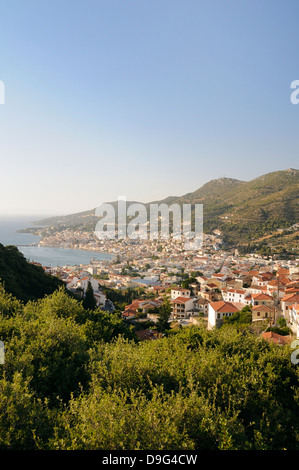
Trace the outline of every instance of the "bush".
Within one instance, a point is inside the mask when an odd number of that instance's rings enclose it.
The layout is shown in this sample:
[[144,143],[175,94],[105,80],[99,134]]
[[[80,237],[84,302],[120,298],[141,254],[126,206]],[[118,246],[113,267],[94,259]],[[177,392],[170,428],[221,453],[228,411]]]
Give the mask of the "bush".
[[225,322],[221,329],[207,331],[203,325],[184,328],[171,335],[156,340],[139,342],[133,340],[134,335],[119,316],[96,310],[85,310],[81,302],[71,298],[62,289],[41,300],[22,304],[2,290],[0,294],[0,338],[5,342],[5,363],[0,370],[0,449],[141,449],[256,450],[298,450],[299,376],[298,369],[290,361],[291,347],[270,344],[251,332],[243,317],[247,318],[249,311],[240,312],[235,322]]

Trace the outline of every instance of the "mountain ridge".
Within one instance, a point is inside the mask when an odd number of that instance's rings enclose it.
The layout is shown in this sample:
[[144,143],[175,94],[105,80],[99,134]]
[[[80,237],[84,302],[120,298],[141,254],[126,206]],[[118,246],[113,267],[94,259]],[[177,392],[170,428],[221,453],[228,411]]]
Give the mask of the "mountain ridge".
[[[196,190],[181,196],[169,196],[163,199],[144,204],[148,211],[151,204],[171,204],[176,203],[180,205],[185,204],[203,204],[204,216],[204,232],[208,233],[216,229],[221,230],[228,244],[235,245],[248,242],[255,238],[260,237],[276,229],[285,229],[299,221],[299,206],[298,202],[299,188],[299,170],[290,168],[288,169],[267,173],[248,181],[244,181],[227,177],[223,177],[209,181]],[[38,224],[56,226],[59,231],[62,227],[93,230],[96,222],[95,209],[58,217],[54,217],[34,222]],[[111,203],[117,211],[117,200]],[[126,201],[128,205],[137,201]]]

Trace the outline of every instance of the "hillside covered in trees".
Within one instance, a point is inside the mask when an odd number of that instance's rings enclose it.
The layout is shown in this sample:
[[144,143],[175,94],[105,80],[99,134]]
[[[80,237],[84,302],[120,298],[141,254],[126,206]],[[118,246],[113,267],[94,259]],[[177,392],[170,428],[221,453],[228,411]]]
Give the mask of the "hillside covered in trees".
[[234,449],[263,450],[298,449],[299,378],[298,367],[290,362],[291,347],[270,344],[251,332],[245,324],[227,324],[217,331],[207,331],[204,326],[184,328],[157,340],[140,342],[119,315],[84,308],[82,302],[70,297],[62,288],[41,299],[24,304],[0,288],[0,339],[5,343],[5,363],[0,366],[0,449],[40,449],[73,450],[96,449],[115,450],[165,450],[192,449],[201,450]]
[[20,251],[15,246],[11,245],[5,246],[0,243],[0,282],[5,285],[5,290],[25,302],[32,300],[37,300],[45,295],[53,293],[57,288],[63,285],[63,282],[56,277],[50,275],[44,272],[42,267],[28,262]]
[[[203,229],[205,233],[210,233],[217,228],[222,232],[227,247],[247,246],[248,244],[259,243],[261,237],[270,236],[264,242],[274,247],[274,251],[279,251],[285,246],[289,246],[293,252],[298,246],[298,229],[286,231],[298,222],[299,212],[298,198],[299,188],[299,169],[290,168],[286,170],[272,172],[248,181],[242,181],[225,177],[209,181],[198,189],[182,196],[171,196],[159,201],[154,201],[145,204],[149,215],[151,204],[155,203],[160,204],[164,203],[168,205],[177,204],[182,207],[183,204],[203,204]],[[43,225],[43,229],[34,228],[26,229],[42,236],[52,234],[65,229],[85,230],[93,232],[98,219],[94,209],[87,211],[69,215],[49,218],[36,222],[36,225]],[[117,201],[109,202],[114,208],[117,217]],[[283,234],[276,232],[283,229],[287,229]],[[277,233],[281,239],[276,240]],[[134,201],[126,201],[129,205]]]

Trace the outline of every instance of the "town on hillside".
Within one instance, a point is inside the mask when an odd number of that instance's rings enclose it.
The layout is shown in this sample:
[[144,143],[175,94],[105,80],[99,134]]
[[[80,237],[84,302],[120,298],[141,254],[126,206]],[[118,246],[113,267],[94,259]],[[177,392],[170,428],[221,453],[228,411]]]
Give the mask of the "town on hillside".
[[[289,341],[294,337],[299,339],[299,259],[289,260],[249,253],[240,255],[237,250],[225,251],[222,247],[222,233],[216,229],[211,235],[204,235],[204,242],[200,251],[185,251],[183,243],[176,240],[113,240],[101,241],[100,249],[113,255],[111,259],[98,261],[90,260],[90,264],[77,266],[53,267],[44,266],[44,270],[62,279],[69,291],[84,298],[89,282],[92,287],[97,306],[108,312],[115,311],[115,305],[107,293],[113,291],[121,293],[128,290],[135,291],[135,296],[121,307],[121,315],[125,321],[146,325],[149,320],[153,325],[158,321],[159,307],[167,297],[171,306],[169,321],[173,325],[185,326],[204,322],[208,329],[221,326],[224,320],[243,310],[247,306],[250,310],[252,317],[252,323],[263,322],[273,328],[282,317],[290,332],[287,338],[273,332],[263,334],[273,342]],[[141,339],[153,339],[159,336],[151,329],[139,334]],[[91,242],[88,238],[86,246],[81,239],[80,247],[91,248]]]

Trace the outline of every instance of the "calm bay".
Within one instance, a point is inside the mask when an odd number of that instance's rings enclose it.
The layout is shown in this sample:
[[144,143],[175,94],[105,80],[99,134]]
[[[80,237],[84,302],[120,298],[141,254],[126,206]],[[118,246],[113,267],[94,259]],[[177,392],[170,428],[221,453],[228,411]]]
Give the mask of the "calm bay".
[[32,221],[37,220],[37,216],[10,216],[0,216],[0,243],[4,245],[15,245],[28,261],[33,261],[49,267],[60,266],[67,266],[84,265],[89,264],[91,260],[109,260],[113,256],[107,253],[82,250],[38,246],[39,237],[28,233],[19,233],[16,231],[33,226]]

